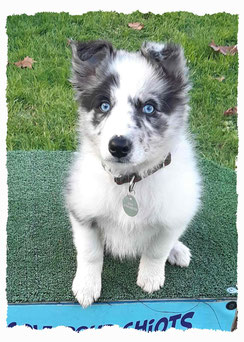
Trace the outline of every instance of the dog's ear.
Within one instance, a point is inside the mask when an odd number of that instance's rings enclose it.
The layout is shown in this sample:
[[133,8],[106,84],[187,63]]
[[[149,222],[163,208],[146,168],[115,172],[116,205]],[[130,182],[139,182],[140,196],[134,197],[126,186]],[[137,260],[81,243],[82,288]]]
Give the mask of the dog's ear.
[[187,76],[187,72],[186,61],[184,55],[183,48],[179,45],[173,43],[169,43],[163,44],[151,42],[145,42],[142,44],[141,51],[142,55],[147,58],[150,62],[158,67],[160,67],[170,76],[177,77],[175,78],[181,77],[185,78]]
[[184,106],[188,103],[188,93],[190,86],[188,79],[188,68],[187,68],[183,50],[181,46],[171,43],[161,44],[159,43],[147,42],[142,45],[141,49],[141,53],[155,68],[162,79],[167,81],[164,82],[165,90],[163,96],[163,100],[167,105],[164,111],[169,114],[173,112],[177,107],[181,107],[183,113]]
[[101,40],[97,40],[85,42],[74,41],[72,40],[71,39],[70,44],[72,48],[73,55],[73,59],[77,62],[81,64],[84,62],[88,63],[95,67],[106,57],[112,55],[114,50],[112,46],[109,42]]
[[99,67],[100,65],[105,63],[108,59],[112,57],[115,51],[110,43],[106,41],[100,40],[90,41],[86,42],[82,42],[70,40],[70,45],[72,49],[72,66],[73,76],[71,80],[73,84],[78,90],[82,90],[85,86],[85,85],[89,86],[96,78]]

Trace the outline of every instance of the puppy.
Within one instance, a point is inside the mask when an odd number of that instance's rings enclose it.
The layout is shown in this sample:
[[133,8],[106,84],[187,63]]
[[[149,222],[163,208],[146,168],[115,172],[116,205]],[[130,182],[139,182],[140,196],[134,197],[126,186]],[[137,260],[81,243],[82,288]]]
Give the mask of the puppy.
[[141,256],[136,284],[149,293],[159,290],[165,283],[165,264],[167,260],[171,263],[183,267],[188,267],[191,256],[189,249],[179,240],[197,211],[200,201],[201,183],[187,126],[188,114],[188,72],[183,50],[180,46],[170,43],[145,42],[137,52],[129,52],[115,49],[109,42],[99,40],[86,42],[71,41],[72,53],[72,81],[79,107],[79,119],[78,123],[79,145],[67,182],[66,201],[73,233],[73,239],[77,252],[77,271],[73,281],[72,290],[77,300],[84,308],[90,305],[100,297],[104,249],[119,258]]

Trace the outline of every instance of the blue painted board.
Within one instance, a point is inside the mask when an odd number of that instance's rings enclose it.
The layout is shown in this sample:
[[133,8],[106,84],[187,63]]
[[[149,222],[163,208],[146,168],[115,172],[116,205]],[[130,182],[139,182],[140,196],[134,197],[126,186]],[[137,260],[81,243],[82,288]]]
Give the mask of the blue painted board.
[[99,329],[107,325],[118,325],[124,328],[132,328],[149,332],[154,331],[164,331],[172,327],[184,330],[192,328],[221,330],[230,331],[236,309],[236,301],[231,299],[222,301],[210,300],[157,300],[131,301],[100,303],[96,303],[84,310],[79,304],[74,303],[34,304],[8,304],[7,324],[9,328],[18,325],[26,325],[33,329],[44,329],[62,326],[66,326],[78,332],[87,329]]

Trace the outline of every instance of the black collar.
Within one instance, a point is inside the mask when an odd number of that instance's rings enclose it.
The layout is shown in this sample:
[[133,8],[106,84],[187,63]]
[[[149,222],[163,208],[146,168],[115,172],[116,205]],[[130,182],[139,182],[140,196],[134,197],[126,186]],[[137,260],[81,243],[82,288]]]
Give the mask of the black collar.
[[114,177],[114,180],[116,184],[121,185],[125,183],[130,183],[134,176],[134,178],[133,183],[138,182],[142,180],[144,178],[151,175],[160,169],[170,164],[171,162],[171,153],[169,153],[164,161],[153,168],[148,170],[145,177],[142,177],[135,173],[118,177]]

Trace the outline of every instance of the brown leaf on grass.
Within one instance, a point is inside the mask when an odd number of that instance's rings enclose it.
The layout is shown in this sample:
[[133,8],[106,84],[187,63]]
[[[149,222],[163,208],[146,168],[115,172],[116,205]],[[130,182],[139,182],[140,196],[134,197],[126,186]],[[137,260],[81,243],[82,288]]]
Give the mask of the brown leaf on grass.
[[128,26],[133,29],[138,30],[140,30],[144,28],[144,25],[138,22],[133,22],[135,23],[128,23]]
[[226,79],[224,78],[226,77],[222,76],[220,77],[216,77],[215,80],[219,80],[217,81],[221,82]]
[[224,113],[225,116],[233,115],[237,114],[237,106],[233,107],[232,107],[226,110]]
[[212,41],[209,45],[209,46],[214,49],[213,50],[221,53],[225,55],[233,55],[238,52],[237,47],[237,45],[231,46],[217,46],[213,40]]
[[26,57],[22,60],[14,63],[17,67],[24,68],[32,68],[32,64],[36,62],[37,61],[35,61],[31,58],[27,56],[28,57]]

